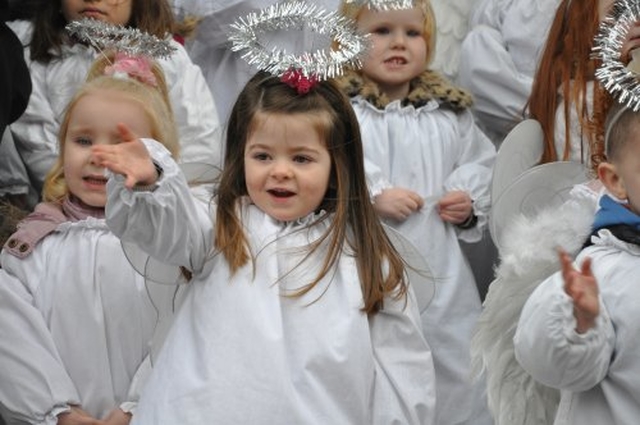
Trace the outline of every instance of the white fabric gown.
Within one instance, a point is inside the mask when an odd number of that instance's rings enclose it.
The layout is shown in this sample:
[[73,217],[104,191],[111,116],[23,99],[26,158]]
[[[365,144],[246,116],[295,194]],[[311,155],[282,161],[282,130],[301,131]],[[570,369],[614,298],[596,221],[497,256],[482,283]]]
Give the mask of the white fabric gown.
[[[489,207],[489,185],[495,150],[488,138],[475,126],[471,112],[467,110],[457,113],[439,106],[435,100],[417,109],[412,106],[401,107],[400,101],[391,102],[384,110],[377,109],[360,96],[351,99],[361,127],[368,176],[372,193],[376,194],[387,187],[401,187],[414,190],[427,200],[424,207],[402,223],[388,222],[414,244],[427,260],[434,274],[436,287],[435,297],[422,316],[424,334],[433,351],[437,380],[437,424],[489,424],[490,419],[486,403],[484,382],[471,382],[470,356],[469,351],[472,331],[481,309],[481,303],[472,272],[459,244],[458,238],[468,242],[477,242],[481,237]],[[474,212],[478,217],[478,226],[462,231],[450,224],[445,224],[436,213],[435,201],[450,190],[465,190],[474,201]]]
[[82,221],[62,223],[52,234],[45,237],[26,258],[20,259],[4,251],[1,255],[0,286],[0,408],[9,424],[18,423],[56,425],[57,414],[67,409],[68,404],[76,404],[96,418],[103,418],[110,411],[129,399],[128,394],[134,375],[147,354],[158,315],[147,295],[144,279],[129,266],[118,239],[108,229],[104,220],[88,218]]
[[522,119],[524,107],[528,99],[539,58],[547,38],[547,34],[560,0],[484,0],[478,2],[470,18],[470,29],[461,47],[458,75],[458,83],[473,93],[475,101],[473,110],[481,127],[498,146],[509,131]]
[[188,266],[194,275],[133,418],[132,424],[303,424],[434,424],[435,380],[431,354],[421,332],[419,314],[411,291],[406,306],[403,300],[386,299],[384,309],[370,319],[360,310],[364,302],[354,258],[345,252],[335,269],[310,292],[299,298],[285,297],[318,273],[322,260],[313,259],[295,268],[304,255],[304,248],[326,230],[328,220],[310,228],[305,225],[317,218],[314,214],[291,223],[277,222],[252,205],[242,205],[242,218],[256,266],[245,265],[232,275],[224,257],[218,253],[211,254],[213,228],[211,212],[200,203],[195,204],[181,175],[167,153],[148,140],[155,159],[165,171],[155,192],[132,192],[125,189],[120,176],[111,178],[108,185],[108,221],[112,229],[125,240],[134,241],[160,261]]
[[[11,127],[17,148],[29,171],[31,178],[37,185],[41,185],[44,177],[56,159],[58,151],[57,135],[64,112],[69,101],[84,81],[91,64],[100,55],[91,48],[78,44],[71,46],[66,44],[62,48],[62,57],[47,64],[31,61],[28,46],[24,51],[31,74],[33,89],[26,112]],[[200,70],[191,60],[182,46],[171,39],[171,45],[177,49],[170,57],[158,60],[164,71],[171,103],[180,140],[180,159],[185,162],[197,162],[220,166],[222,161],[221,129],[213,99]],[[31,23],[22,21],[14,21],[9,24],[26,46],[31,36]]]
[[618,240],[607,230],[601,230],[592,239],[594,245],[583,250],[576,259],[575,263],[578,268],[587,256],[592,259],[592,270],[599,286],[601,312],[596,321],[596,327],[581,335],[576,333],[572,301],[564,291],[560,271],[539,285],[526,302],[520,318],[514,340],[516,357],[525,369],[537,380],[546,385],[563,390],[554,425],[604,424],[634,424],[640,417],[640,363],[637,356],[640,351],[640,308],[640,292],[638,288],[638,266],[640,262],[640,247]]

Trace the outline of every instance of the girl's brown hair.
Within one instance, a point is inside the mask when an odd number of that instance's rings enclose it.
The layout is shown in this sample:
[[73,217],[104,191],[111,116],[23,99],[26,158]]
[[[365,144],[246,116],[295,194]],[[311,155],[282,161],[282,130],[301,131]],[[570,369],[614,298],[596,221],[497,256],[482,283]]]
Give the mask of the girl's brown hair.
[[86,95],[102,91],[117,92],[126,98],[139,104],[151,123],[152,137],[163,144],[172,154],[176,159],[179,152],[179,140],[168,96],[167,87],[162,69],[156,62],[152,63],[152,70],[157,82],[157,86],[153,87],[132,78],[117,78],[104,75],[104,68],[113,62],[113,55],[102,56],[94,62],[88,74],[87,81],[76,93],[67,106],[63,119],[60,126],[58,139],[59,145],[59,155],[52,168],[45,178],[42,195],[45,202],[61,202],[69,193],[63,170],[63,161],[66,136],[71,115],[77,102]]
[[329,273],[347,247],[354,251],[364,299],[363,311],[374,313],[383,307],[383,298],[390,294],[405,296],[407,290],[404,262],[389,240],[371,204],[365,177],[362,143],[357,119],[348,100],[331,81],[320,82],[307,94],[299,95],[297,91],[266,72],[259,72],[247,84],[239,96],[232,110],[228,126],[224,166],[218,189],[215,234],[216,248],[225,256],[233,273],[251,260],[247,241],[239,215],[241,200],[247,193],[244,171],[244,150],[256,120],[269,114],[303,115],[320,118],[313,121],[326,128],[321,131],[332,159],[330,187],[321,206],[327,213],[318,220],[331,220],[326,233],[310,247],[305,259],[313,254],[326,251],[318,248],[328,243],[328,250],[321,270],[314,280],[294,295],[302,295],[308,292],[325,276]]
[[[587,84],[594,79],[594,72],[600,62],[592,57],[593,40],[600,23],[598,0],[589,0],[579,1],[563,0],[556,11],[534,79],[531,94],[526,108],[529,117],[537,120],[541,125],[544,135],[544,148],[540,163],[567,160],[570,154],[571,138],[571,109],[576,108],[583,139],[589,148],[591,169],[595,170],[603,157],[604,122],[611,98],[598,83],[594,85],[593,105],[587,105]],[[554,141],[554,133],[556,122],[556,111],[564,98],[563,116],[566,123],[565,130],[565,144],[563,152],[557,152]]]
[[[65,27],[68,23],[61,11],[61,0],[41,0],[37,6],[32,20],[33,24],[33,33],[30,45],[31,60],[47,63],[59,55],[66,36]],[[168,0],[131,0],[131,18],[126,26],[135,28],[163,39],[177,31],[177,23],[170,4]]]

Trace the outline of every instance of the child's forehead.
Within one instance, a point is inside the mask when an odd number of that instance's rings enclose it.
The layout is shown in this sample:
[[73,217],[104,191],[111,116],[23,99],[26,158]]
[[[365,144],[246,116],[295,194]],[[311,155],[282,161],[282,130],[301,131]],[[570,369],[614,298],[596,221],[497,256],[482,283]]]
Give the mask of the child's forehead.
[[410,9],[392,10],[387,10],[379,11],[370,9],[365,7],[361,11],[358,16],[357,21],[360,25],[371,23],[408,23],[421,25],[425,21],[425,16],[423,12],[420,8],[414,7]]

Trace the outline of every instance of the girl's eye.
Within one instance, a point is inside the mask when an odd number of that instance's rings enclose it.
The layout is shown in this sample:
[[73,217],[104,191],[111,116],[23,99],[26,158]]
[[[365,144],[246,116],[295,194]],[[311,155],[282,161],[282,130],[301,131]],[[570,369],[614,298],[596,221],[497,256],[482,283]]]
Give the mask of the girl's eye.
[[383,35],[389,34],[390,31],[389,28],[385,27],[378,27],[373,30],[372,33],[376,34]]
[[416,30],[408,30],[407,33],[408,36],[411,37],[420,37],[422,35],[420,31]]
[[263,153],[259,152],[258,153],[254,153],[252,156],[252,158],[257,160],[260,161],[265,161],[269,159],[269,155],[267,153]]
[[78,137],[75,139],[75,143],[82,146],[91,146],[92,144],[92,142],[90,138],[84,137]]
[[310,157],[302,155],[296,155],[293,159],[294,162],[299,163],[307,163],[312,161],[312,159]]

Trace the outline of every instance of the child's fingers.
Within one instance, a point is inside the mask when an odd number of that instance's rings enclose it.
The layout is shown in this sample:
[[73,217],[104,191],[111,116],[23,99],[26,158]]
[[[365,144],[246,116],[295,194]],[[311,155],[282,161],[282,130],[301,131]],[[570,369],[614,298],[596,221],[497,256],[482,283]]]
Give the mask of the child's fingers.
[[134,132],[129,129],[129,127],[122,123],[118,123],[118,130],[123,141],[124,142],[130,142],[138,139],[138,137]]
[[586,277],[593,277],[593,274],[591,268],[591,258],[587,257],[582,264],[581,269],[581,273]]

